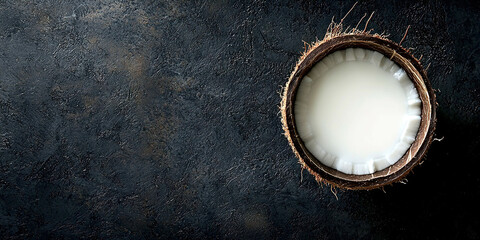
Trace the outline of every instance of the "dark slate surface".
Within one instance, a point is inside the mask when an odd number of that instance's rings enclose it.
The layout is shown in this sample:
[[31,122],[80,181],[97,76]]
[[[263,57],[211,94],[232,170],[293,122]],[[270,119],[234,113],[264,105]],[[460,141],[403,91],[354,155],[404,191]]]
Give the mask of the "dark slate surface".
[[345,22],[354,26],[364,13],[377,11],[369,26],[390,34],[391,40],[400,41],[408,25],[412,25],[404,44],[430,65],[429,76],[438,93],[438,138],[444,137],[443,141],[434,143],[424,163],[408,176],[408,183],[366,192],[338,191],[338,201],[327,186],[322,187],[305,171],[302,178],[300,167],[282,134],[279,116],[280,91],[304,46],[303,41],[310,42],[322,37],[332,17],[342,17],[355,2],[294,1],[284,2],[258,1],[248,3],[240,1],[67,1],[39,0],[35,1],[0,0],[0,238],[59,239],[233,238],[328,239],[478,239],[480,226],[478,215],[480,180],[478,167],[480,143],[480,54],[479,7],[472,3],[454,1],[361,1]]

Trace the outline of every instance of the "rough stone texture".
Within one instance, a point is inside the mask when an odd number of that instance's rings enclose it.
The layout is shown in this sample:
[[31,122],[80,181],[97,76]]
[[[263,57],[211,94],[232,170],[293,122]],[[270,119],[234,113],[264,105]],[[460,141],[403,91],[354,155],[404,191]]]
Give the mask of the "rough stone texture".
[[96,239],[192,238],[371,239],[478,239],[480,226],[477,205],[480,199],[480,177],[478,170],[480,139],[480,25],[480,8],[476,4],[463,1],[361,1],[345,22],[354,26],[364,13],[376,12],[369,26],[390,34],[392,40],[400,41],[407,26],[412,25],[404,44],[429,65],[429,76],[438,93],[438,137],[445,140],[433,144],[423,165],[416,168],[406,184],[396,184],[382,191],[338,192],[338,201],[328,187],[319,186],[308,173],[302,174],[299,165],[282,134],[278,106],[280,98],[279,92],[303,49],[303,41],[310,42],[322,37],[332,17],[342,17],[355,2],[293,1],[278,2],[264,1],[65,1],[42,0],[30,1],[0,0],[0,236],[9,239],[85,238]]

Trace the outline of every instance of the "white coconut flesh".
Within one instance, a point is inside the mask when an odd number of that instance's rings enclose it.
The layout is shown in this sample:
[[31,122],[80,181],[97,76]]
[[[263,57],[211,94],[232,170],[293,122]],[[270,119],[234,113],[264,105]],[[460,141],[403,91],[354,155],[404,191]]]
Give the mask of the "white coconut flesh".
[[418,131],[421,119],[421,101],[417,91],[412,81],[404,70],[384,55],[375,51],[359,48],[347,48],[349,49],[334,52],[318,62],[302,80],[298,89],[294,106],[295,122],[299,135],[309,152],[324,165],[335,169],[346,174],[364,175],[373,173],[384,169],[394,164],[405,155],[414,141]]

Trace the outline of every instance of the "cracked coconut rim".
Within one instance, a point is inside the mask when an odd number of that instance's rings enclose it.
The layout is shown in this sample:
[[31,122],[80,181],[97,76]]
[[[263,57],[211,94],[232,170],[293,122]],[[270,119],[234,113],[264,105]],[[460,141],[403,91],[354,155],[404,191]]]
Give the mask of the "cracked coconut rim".
[[[422,66],[410,53],[399,45],[379,36],[363,33],[337,36],[322,41],[313,46],[301,59],[291,76],[285,88],[282,103],[282,120],[286,135],[294,151],[302,164],[306,168],[315,176],[318,181],[326,182],[338,187],[350,189],[368,189],[377,188],[401,180],[413,167],[417,165],[425,154],[433,138],[433,133],[435,126],[435,96]],[[399,83],[405,96],[404,115],[400,111],[391,113],[406,116],[398,126],[396,135],[388,146],[383,148],[385,154],[376,158],[372,151],[359,150],[350,152],[349,158],[345,156],[337,156],[334,148],[327,146],[330,141],[343,142],[333,139],[333,134],[326,136],[322,143],[318,143],[317,139],[308,135],[320,135],[322,128],[317,126],[317,130],[306,127],[301,124],[310,121],[301,117],[311,115],[322,121],[322,111],[302,115],[302,106],[306,110],[305,104],[302,105],[302,89],[316,89],[311,84],[315,83],[311,75],[321,72],[322,64],[346,63],[359,60],[365,64],[377,65]],[[330,97],[338,97],[339,93],[331,92]],[[357,153],[364,153],[363,159],[358,157]],[[359,132],[357,137],[369,131]],[[348,110],[343,116],[350,116]],[[349,95],[355,95],[356,91],[352,91]],[[334,122],[331,118],[324,122]],[[342,71],[338,71],[337,75],[342,75]],[[361,121],[368,123],[368,118]],[[363,54],[357,49],[363,49]],[[348,99],[348,94],[342,97]],[[312,143],[313,138],[317,143]]]

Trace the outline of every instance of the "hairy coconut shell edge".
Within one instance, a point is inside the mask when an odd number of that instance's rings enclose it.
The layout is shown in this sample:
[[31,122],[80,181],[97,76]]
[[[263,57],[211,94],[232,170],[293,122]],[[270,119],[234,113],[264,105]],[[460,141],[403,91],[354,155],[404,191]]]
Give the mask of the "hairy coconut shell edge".
[[[327,34],[324,40],[315,42],[308,47],[297,63],[283,90],[282,100],[280,105],[284,133],[292,149],[303,168],[307,169],[315,178],[319,182],[343,189],[364,190],[379,188],[400,181],[417,165],[422,161],[432,141],[436,124],[436,98],[425,70],[418,59],[413,56],[408,50],[380,35],[376,34],[372,35],[367,32],[356,32],[347,33]],[[294,113],[293,109],[297,90],[301,81],[314,65],[333,52],[347,48],[362,48],[377,51],[388,57],[406,71],[416,88],[422,103],[421,123],[415,140],[401,159],[386,169],[369,174],[363,175],[346,174],[324,165],[311,154],[306,148],[296,129]]]

